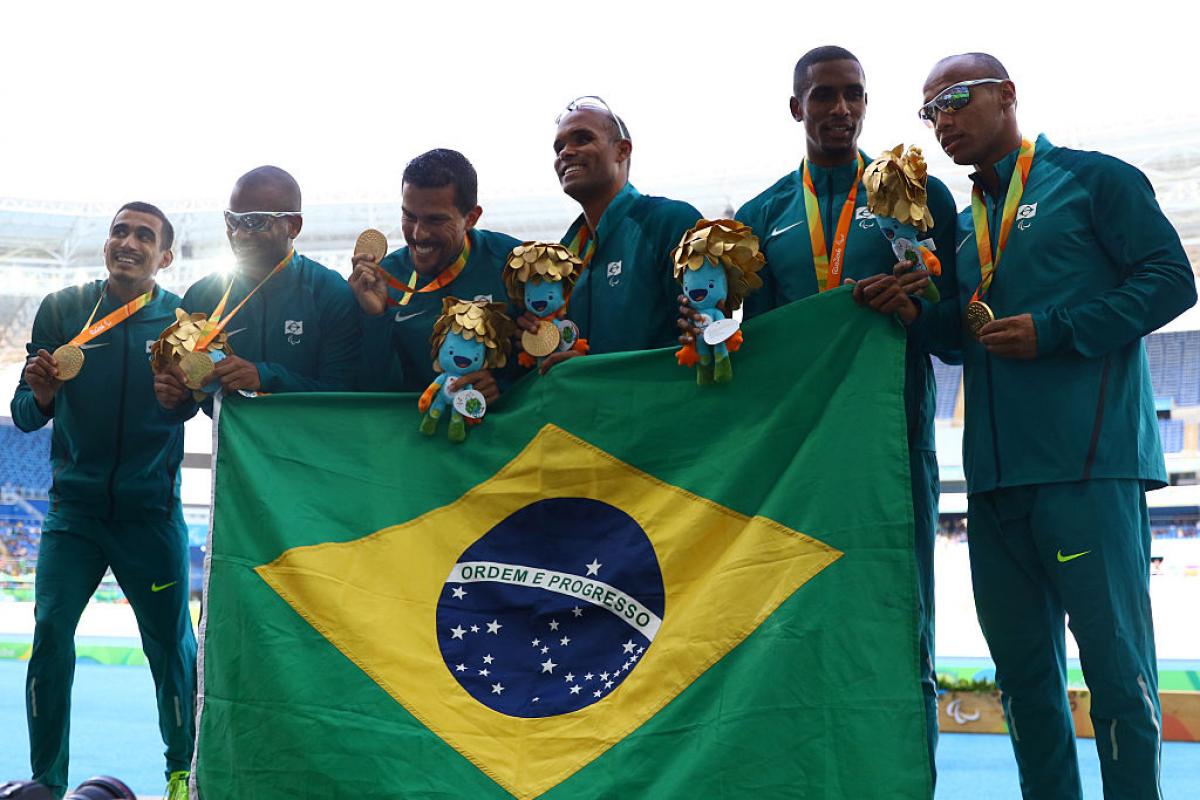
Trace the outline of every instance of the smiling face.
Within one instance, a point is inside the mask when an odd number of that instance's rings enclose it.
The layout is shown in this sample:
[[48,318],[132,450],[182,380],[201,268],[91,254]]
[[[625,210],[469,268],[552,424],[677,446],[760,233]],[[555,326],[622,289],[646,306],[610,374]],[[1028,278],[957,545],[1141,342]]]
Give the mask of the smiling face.
[[457,189],[453,183],[434,188],[424,188],[407,182],[402,188],[402,229],[414,269],[423,276],[434,276],[452,264],[462,252],[467,231],[474,227],[483,211],[478,205],[465,215],[457,206]]
[[614,119],[603,111],[592,108],[580,108],[565,115],[558,125],[553,146],[555,153],[554,168],[564,192],[580,203],[589,198],[618,191],[626,179],[626,170],[633,144],[627,139],[621,138]]
[[112,282],[133,288],[145,286],[152,281],[158,270],[169,266],[172,260],[172,251],[162,249],[163,239],[162,221],[155,216],[141,212],[126,209],[118,213],[111,223],[109,236],[103,247],[106,265]]
[[724,268],[714,264],[710,260],[706,260],[699,269],[686,269],[683,276],[682,285],[692,307],[699,310],[715,308],[727,298],[727,280]]
[[792,97],[790,102],[793,118],[804,124],[808,157],[813,163],[823,166],[832,166],[848,162],[855,156],[867,105],[864,73],[859,63],[848,58],[813,63],[808,69],[808,80],[800,93]]
[[539,317],[545,317],[558,312],[565,304],[562,281],[540,281],[530,280],[524,284],[524,301],[527,308]]
[[484,363],[485,353],[485,345],[479,338],[473,338],[467,341],[462,334],[450,332],[441,346],[438,355],[439,365],[443,372],[452,375],[463,375],[481,369]]

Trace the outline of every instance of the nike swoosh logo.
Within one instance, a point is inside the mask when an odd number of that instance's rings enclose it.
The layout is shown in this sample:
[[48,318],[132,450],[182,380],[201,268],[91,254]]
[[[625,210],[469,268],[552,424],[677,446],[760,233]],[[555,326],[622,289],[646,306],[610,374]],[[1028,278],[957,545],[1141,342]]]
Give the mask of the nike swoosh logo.
[[231,331],[226,331],[226,337],[230,337],[239,333],[243,332],[248,329],[245,327],[244,327]]
[[411,319],[421,315],[425,311],[419,311],[411,314],[405,315],[396,314],[395,321],[399,323],[404,322]]
[[802,220],[784,227],[774,229],[767,238],[773,238],[787,231],[804,223],[804,220]]
[[151,590],[154,594],[160,592],[177,584],[179,581],[174,581],[169,583],[161,585],[156,583],[152,583]]
[[956,254],[960,251],[965,244],[973,238],[973,234],[970,234],[964,238],[956,247]]
[[112,342],[102,342],[100,343],[87,343],[79,345],[80,350],[86,350],[101,347],[108,346]]
[[1091,552],[1089,551],[1085,551],[1067,556],[1064,556],[1061,549],[1057,552],[1057,561],[1060,563],[1065,563],[1088,554]]

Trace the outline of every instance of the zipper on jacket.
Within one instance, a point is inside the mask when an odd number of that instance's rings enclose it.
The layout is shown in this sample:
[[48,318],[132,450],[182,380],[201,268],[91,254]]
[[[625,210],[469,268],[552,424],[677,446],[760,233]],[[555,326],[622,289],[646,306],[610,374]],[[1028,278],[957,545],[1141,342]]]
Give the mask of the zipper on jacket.
[[[992,443],[992,450],[994,462],[996,488],[1000,488],[1002,481],[1002,472],[995,407],[995,397],[991,356],[985,349],[984,356],[987,387],[989,420]],[[990,216],[990,226],[992,230],[999,231],[999,222],[996,218],[996,212],[1002,209],[1001,203],[996,199]],[[990,236],[991,242],[993,263],[995,267],[995,255],[998,244],[998,239]]]
[[1082,479],[1086,480],[1090,479],[1100,436],[1104,414],[1106,390],[1111,364],[1110,357],[1106,356],[1103,362],[1101,377],[1097,400],[1097,404],[1088,452],[1085,461]]
[[128,348],[129,343],[128,334],[128,326],[122,324],[120,328],[123,337],[122,348],[122,361],[121,384],[118,407],[116,435],[116,445],[114,453],[113,464],[108,481],[109,511],[108,517],[111,519],[115,517],[115,484],[117,471],[121,462],[127,386],[128,363],[129,359]]

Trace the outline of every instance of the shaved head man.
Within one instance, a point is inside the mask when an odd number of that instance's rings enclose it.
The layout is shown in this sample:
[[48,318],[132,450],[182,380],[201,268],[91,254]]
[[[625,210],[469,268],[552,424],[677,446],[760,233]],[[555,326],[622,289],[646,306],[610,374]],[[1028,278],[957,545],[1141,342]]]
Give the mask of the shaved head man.
[[[186,311],[211,315],[228,291],[225,315],[230,354],[216,364],[212,376],[225,392],[347,391],[353,388],[358,365],[361,327],[357,306],[345,280],[335,272],[296,252],[294,242],[303,227],[300,187],[289,173],[275,166],[262,166],[245,173],[236,181],[224,216],[227,234],[236,262],[232,278],[216,273],[201,279],[187,291],[180,306]],[[161,405],[187,417],[194,413],[197,407],[180,371],[176,368],[156,376],[155,391]],[[245,298],[248,302],[230,319],[233,309]]]
[[1195,280],[1177,233],[1161,212],[1148,179],[1134,167],[1106,155],[1054,146],[1045,135],[1025,135],[1017,119],[1017,86],[999,61],[986,53],[966,53],[937,61],[925,82],[919,116],[932,128],[940,146],[956,163],[974,165],[971,207],[960,215],[955,305],[922,310],[906,299],[889,311],[910,322],[922,340],[962,352],[966,421],[963,439],[972,577],[977,613],[993,658],[1025,799],[1080,800],[1081,790],[1071,712],[1066,692],[1065,625],[1073,630],[1088,687],[1106,798],[1159,798],[1161,726],[1149,583],[1150,531],[1145,490],[1165,486],[1166,475],[1143,339],[1196,302]]

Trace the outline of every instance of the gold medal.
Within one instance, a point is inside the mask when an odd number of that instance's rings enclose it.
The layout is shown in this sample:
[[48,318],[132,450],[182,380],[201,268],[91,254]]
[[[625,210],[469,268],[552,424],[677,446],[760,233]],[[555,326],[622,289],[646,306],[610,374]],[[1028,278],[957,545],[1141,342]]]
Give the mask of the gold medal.
[[972,300],[968,305],[965,312],[965,321],[967,329],[973,336],[978,337],[982,328],[996,319],[992,310],[984,301]]
[[385,234],[375,229],[367,229],[360,234],[355,244],[354,255],[366,255],[371,257],[377,265],[387,254],[388,243]]
[[198,351],[189,351],[184,353],[179,362],[179,367],[186,377],[185,384],[189,389],[200,390],[204,387],[203,381],[212,373],[214,366],[213,360],[206,352]]
[[68,381],[76,377],[80,372],[84,363],[85,357],[81,348],[72,344],[64,344],[56,349],[52,355],[57,364],[57,378],[62,381]]
[[522,347],[529,355],[540,358],[550,355],[557,349],[561,338],[561,334],[557,326],[549,320],[541,320],[536,334],[527,331],[522,334]]

